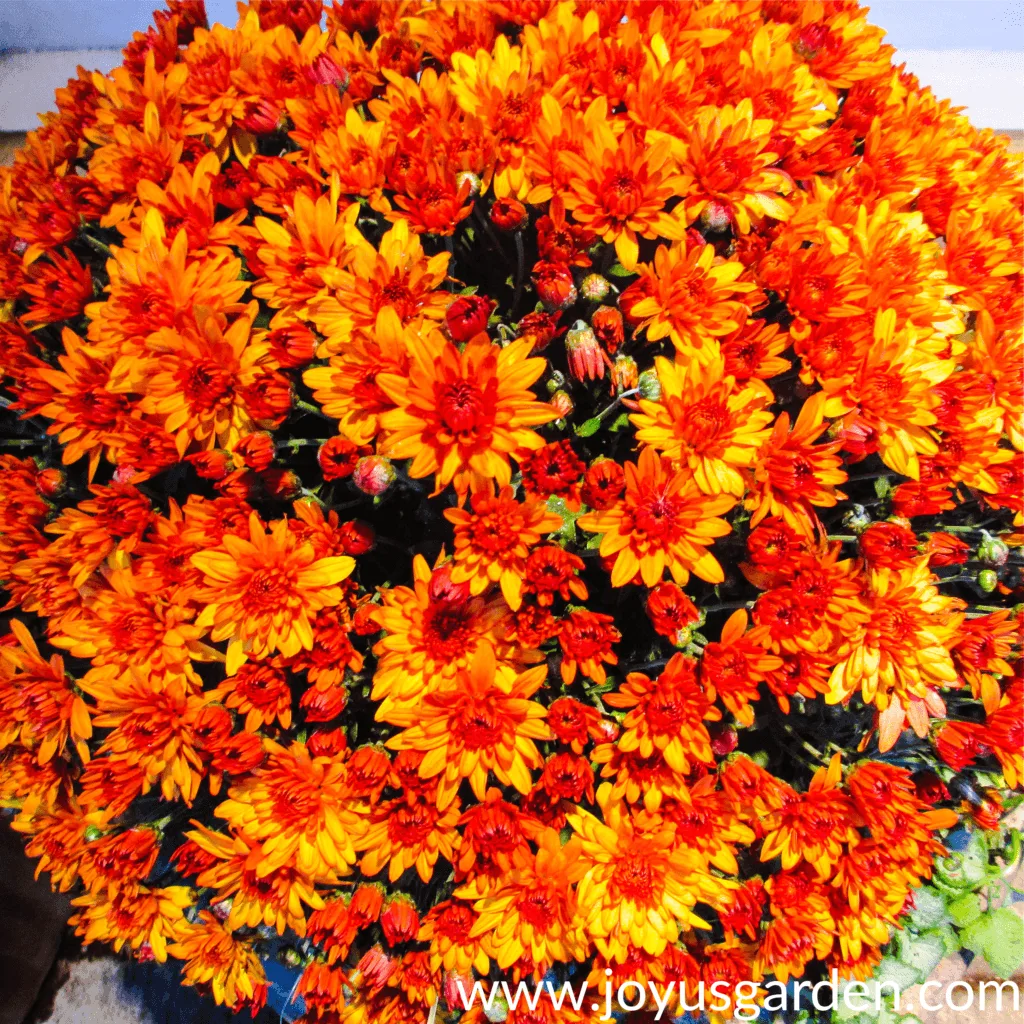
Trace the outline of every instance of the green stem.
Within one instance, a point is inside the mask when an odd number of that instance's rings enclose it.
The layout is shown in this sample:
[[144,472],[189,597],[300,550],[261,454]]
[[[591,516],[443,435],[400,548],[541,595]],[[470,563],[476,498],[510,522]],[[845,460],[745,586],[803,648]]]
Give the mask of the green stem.
[[314,405],[299,399],[294,399],[294,408],[311,415],[314,415],[326,420],[331,420],[321,409]]
[[112,249],[103,242],[81,231],[78,237],[89,246],[98,252],[108,257],[113,257]]

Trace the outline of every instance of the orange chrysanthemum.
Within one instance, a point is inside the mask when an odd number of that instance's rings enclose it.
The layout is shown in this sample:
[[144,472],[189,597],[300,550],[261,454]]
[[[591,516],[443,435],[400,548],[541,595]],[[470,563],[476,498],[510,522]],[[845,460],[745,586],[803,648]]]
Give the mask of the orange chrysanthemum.
[[506,487],[511,481],[509,454],[521,448],[536,449],[544,442],[531,428],[557,418],[557,411],[535,399],[528,389],[544,371],[544,360],[529,358],[530,342],[517,341],[501,349],[482,334],[470,340],[462,352],[435,333],[410,339],[413,372],[406,379],[384,372],[376,381],[397,407],[379,417],[384,432],[377,449],[391,458],[412,458],[408,474],[415,479],[435,474],[435,494],[452,482],[460,496],[489,487],[491,479]]
[[391,749],[424,751],[426,755],[419,767],[420,778],[440,777],[436,805],[442,810],[451,804],[463,779],[467,779],[477,799],[483,800],[490,771],[502,784],[514,786],[520,793],[527,794],[531,786],[530,768],[539,768],[543,762],[533,740],[550,738],[551,732],[543,720],[547,709],[529,699],[544,682],[547,667],[541,666],[509,679],[498,670],[492,649],[482,645],[469,670],[461,675],[459,689],[429,694],[417,708],[392,713],[393,723],[405,729],[386,743]]
[[471,500],[471,512],[464,509],[447,509],[444,516],[455,525],[455,545],[452,583],[468,583],[471,594],[478,595],[493,583],[498,583],[505,599],[512,611],[518,611],[522,602],[522,590],[527,557],[543,535],[561,529],[563,519],[539,501],[516,502],[511,487],[503,487],[498,494],[476,493]]
[[667,567],[676,582],[684,586],[691,572],[710,582],[719,582],[724,578],[721,567],[707,549],[716,539],[731,532],[728,523],[717,517],[734,506],[734,499],[726,494],[709,497],[702,494],[689,472],[676,471],[651,448],[644,448],[637,463],[625,463],[626,485],[624,494],[614,505],[602,511],[588,513],[577,521],[582,528],[603,535],[599,549],[603,556],[616,556],[611,575],[613,586],[623,586],[639,575],[648,587],[660,582]]
[[285,518],[276,522],[268,533],[255,512],[250,516],[248,540],[228,533],[222,538],[221,549],[194,554],[190,562],[204,573],[204,608],[195,624],[212,628],[213,640],[228,640],[227,671],[232,674],[247,657],[263,658],[278,650],[287,657],[313,648],[313,637],[310,619],[319,609],[339,604],[343,595],[337,584],[350,575],[356,565],[352,557],[341,555],[318,558],[311,542],[301,543]]

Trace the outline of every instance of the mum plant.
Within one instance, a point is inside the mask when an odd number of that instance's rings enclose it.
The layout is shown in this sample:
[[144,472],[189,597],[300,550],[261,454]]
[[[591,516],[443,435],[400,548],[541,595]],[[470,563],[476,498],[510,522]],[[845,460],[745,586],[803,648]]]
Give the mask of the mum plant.
[[[856,2],[761,0],[674,3],[249,0],[234,28],[207,25],[201,0],[171,0],[108,76],[81,70],[0,178],[0,338],[7,437],[0,460],[0,573],[10,618],[0,645],[0,798],[54,887],[72,892],[76,933],[137,957],[180,960],[184,978],[233,1010],[263,1006],[270,956],[294,964],[308,1021],[415,1022],[463,1012],[452,993],[480,979],[669,983],[691,1003],[701,982],[870,977],[955,826],[996,831],[1024,781],[1021,657],[1022,390],[1021,159],[906,72]],[[604,1011],[541,1003],[489,1011],[516,1022],[587,1021]]]

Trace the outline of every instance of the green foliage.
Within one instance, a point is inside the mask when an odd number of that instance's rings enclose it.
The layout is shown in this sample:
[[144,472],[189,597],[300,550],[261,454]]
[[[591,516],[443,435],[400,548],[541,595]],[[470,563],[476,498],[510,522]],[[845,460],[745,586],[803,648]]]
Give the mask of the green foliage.
[[[872,979],[877,985],[896,985],[901,993],[927,979],[943,958],[964,950],[983,957],[996,974],[1007,979],[1024,964],[1024,920],[1008,906],[1012,889],[1004,877],[1008,865],[1017,864],[1021,851],[1021,834],[1016,828],[993,834],[974,831],[964,851],[953,851],[937,860],[931,883],[914,892],[914,907],[901,922],[903,927],[894,934]],[[911,1024],[919,1019],[911,1014],[900,1014],[893,1009],[890,989],[882,989],[886,1000],[880,1012],[849,1009],[840,998],[840,1006],[824,1017],[804,1011],[795,1020],[811,1023],[828,1020],[835,1024]],[[864,1002],[874,1003],[874,993],[864,996]]]

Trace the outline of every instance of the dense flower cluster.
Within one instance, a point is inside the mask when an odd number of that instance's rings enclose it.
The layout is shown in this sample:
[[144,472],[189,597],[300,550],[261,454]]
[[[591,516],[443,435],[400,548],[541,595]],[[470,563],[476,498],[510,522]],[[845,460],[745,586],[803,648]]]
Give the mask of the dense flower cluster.
[[[268,955],[303,967],[298,989],[311,1022],[410,1024],[455,1011],[451,985],[481,977],[672,981],[686,994],[702,981],[869,975],[953,824],[992,829],[1024,780],[1024,676],[1019,651],[1024,464],[1020,159],[903,71],[853,0],[723,0],[662,3],[596,0],[248,0],[235,27],[207,26],[201,0],[171,0],[108,76],[80,71],[0,179],[0,352],[7,430],[0,462],[0,576],[10,617],[0,644],[0,800],[54,886],[75,892],[73,922],[83,939],[182,964],[183,978],[234,1010],[263,1005]],[[512,1024],[547,1024],[553,1009],[511,1010]],[[558,1019],[590,1020],[589,1004]]]

